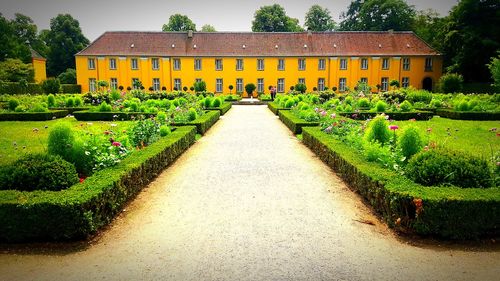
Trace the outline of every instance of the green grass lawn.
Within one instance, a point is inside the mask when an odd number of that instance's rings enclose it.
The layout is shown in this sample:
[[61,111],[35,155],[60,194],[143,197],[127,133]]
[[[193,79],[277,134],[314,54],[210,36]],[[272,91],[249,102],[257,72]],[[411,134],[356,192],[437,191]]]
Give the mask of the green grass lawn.
[[[465,151],[477,156],[481,156],[489,159],[494,155],[500,153],[500,136],[496,136],[500,131],[500,121],[473,121],[457,120],[435,117],[428,121],[397,121],[393,123],[397,125],[402,129],[409,124],[414,124],[422,130],[423,134],[427,136],[430,141],[434,141],[439,145],[443,145],[451,149],[456,150]],[[491,131],[492,128],[498,128],[498,131]]]
[[76,130],[83,131],[89,131],[95,133],[99,133],[108,130],[126,130],[130,124],[130,121],[104,122],[99,121],[93,122],[81,122],[72,117],[47,121],[16,121],[0,122],[0,166],[8,164],[14,161],[26,153],[44,152],[47,148],[47,140],[50,129],[59,124],[68,124]]

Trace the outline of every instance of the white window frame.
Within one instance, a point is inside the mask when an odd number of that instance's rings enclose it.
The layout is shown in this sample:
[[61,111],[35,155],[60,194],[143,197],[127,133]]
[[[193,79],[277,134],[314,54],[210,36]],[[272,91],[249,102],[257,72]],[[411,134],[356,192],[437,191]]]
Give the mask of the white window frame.
[[160,69],[159,58],[152,58],[151,61],[152,66],[152,70],[158,70]]
[[180,78],[175,78],[174,81],[174,88],[177,88],[177,91],[182,91],[182,82]]
[[264,59],[257,59],[257,70],[260,71],[264,71]]
[[215,70],[218,71],[222,71],[223,69],[223,60],[221,59],[215,59]]
[[368,84],[368,78],[367,77],[363,77],[360,79],[360,83],[364,83]]
[[109,61],[109,69],[111,70],[115,70],[117,69],[116,58],[110,58]]
[[301,71],[305,71],[306,69],[306,59],[304,58],[299,58],[298,61],[298,70]]
[[403,77],[402,79],[402,83],[401,83],[403,88],[408,88],[410,85],[410,78],[408,77]]
[[97,90],[97,82],[96,78],[89,78],[89,91],[94,92]]
[[181,69],[181,60],[178,58],[174,58],[173,61],[173,70],[178,71],[182,70]]
[[195,81],[195,83],[201,82],[203,80],[200,78],[196,78]]
[[223,79],[221,78],[216,78],[216,87],[215,92],[218,93],[222,93],[223,91]]
[[318,61],[318,70],[325,70],[326,68],[326,60],[324,58],[320,58]]
[[280,93],[284,93],[285,91],[285,79],[283,78],[278,78],[277,83],[277,92]]
[[381,91],[385,91],[384,92],[388,91],[389,87],[389,78],[387,77],[382,77],[381,80]]
[[258,78],[257,81],[257,92],[260,93],[258,92],[263,93],[265,91],[264,88],[264,79],[262,78]]
[[153,84],[153,90],[156,91],[160,91],[160,78],[153,78],[152,81],[153,81],[152,86]]
[[390,66],[390,62],[389,58],[382,58],[382,70],[389,70]]
[[324,91],[325,85],[325,78],[318,78],[318,85],[317,87],[318,91]]
[[236,81],[236,92],[239,93],[243,93],[243,79],[241,78],[237,78]]
[[95,58],[88,58],[88,69],[91,70],[95,70]]
[[239,71],[243,71],[244,69],[244,64],[243,59],[239,58],[237,59],[236,60],[236,70]]
[[195,58],[194,61],[194,69],[195,71],[199,71],[202,70],[202,62],[201,58]]
[[278,58],[278,63],[277,70],[280,71],[284,71],[285,69],[285,59],[281,59],[283,58],[279,59]]
[[368,58],[361,58],[361,70],[368,70]]
[[298,84],[304,84],[305,86],[305,78],[298,78]]
[[348,63],[347,58],[341,58],[340,61],[340,70],[347,70],[348,67]]
[[136,58],[131,58],[131,69],[134,70],[138,70],[139,68],[138,63],[138,59]]
[[405,57],[404,59],[403,57],[403,70],[406,71],[410,71],[411,63],[411,61],[409,57]]
[[347,79],[344,77],[340,78],[339,79],[339,89],[337,89],[341,92],[344,92],[346,90],[347,84]]
[[113,89],[117,89],[118,85],[118,79],[116,78],[110,78],[110,88]]

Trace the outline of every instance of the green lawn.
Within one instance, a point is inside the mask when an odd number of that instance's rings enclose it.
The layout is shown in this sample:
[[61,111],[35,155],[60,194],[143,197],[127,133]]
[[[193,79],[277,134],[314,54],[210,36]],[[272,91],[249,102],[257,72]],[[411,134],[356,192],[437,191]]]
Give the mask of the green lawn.
[[24,121],[0,122],[0,166],[8,164],[14,161],[26,153],[43,152],[47,147],[47,140],[50,129],[59,124],[66,123],[76,130],[85,131],[89,131],[95,133],[103,132],[107,130],[126,130],[131,121],[103,122],[99,121],[93,122],[81,122],[72,117],[48,121]]
[[[500,121],[476,121],[454,120],[443,118],[435,117],[428,121],[399,121],[393,122],[402,129],[409,124],[413,124],[420,128],[424,134],[428,137],[430,141],[434,141],[439,145],[443,145],[455,150],[465,151],[489,159],[494,155],[500,153],[500,136],[496,136],[500,131]],[[491,131],[492,128],[498,128],[498,131]]]

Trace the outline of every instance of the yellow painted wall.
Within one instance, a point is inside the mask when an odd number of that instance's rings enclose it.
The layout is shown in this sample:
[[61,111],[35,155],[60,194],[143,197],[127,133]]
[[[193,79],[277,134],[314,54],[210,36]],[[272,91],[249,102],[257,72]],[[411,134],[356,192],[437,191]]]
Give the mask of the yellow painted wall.
[[46,72],[46,60],[44,59],[38,59],[34,58],[32,59],[32,63],[34,70],[34,75],[35,83],[39,83],[42,81],[47,79]]
[[[160,87],[165,87],[170,91],[174,86],[174,79],[181,79],[182,87],[186,86],[190,88],[198,77],[206,82],[208,91],[216,92],[216,79],[223,78],[223,93],[229,93],[229,84],[234,86],[232,93],[236,92],[236,78],[243,78],[243,86],[249,83],[254,83],[257,87],[257,78],[264,78],[264,89],[266,93],[270,85],[277,86],[277,81],[280,77],[285,79],[285,92],[298,83],[298,78],[304,78],[309,92],[318,85],[318,78],[324,78],[326,87],[339,87],[339,78],[346,78],[348,88],[353,89],[362,77],[367,77],[369,85],[376,91],[376,84],[381,84],[381,78],[386,77],[390,80],[394,79],[401,82],[403,77],[409,77],[411,86],[422,89],[422,82],[425,77],[431,77],[435,85],[442,74],[442,58],[438,56],[433,57],[433,72],[424,72],[425,57],[410,57],[410,71],[402,71],[402,57],[388,57],[390,64],[388,70],[382,70],[382,61],[384,57],[368,57],[368,70],[361,70],[361,57],[346,57],[348,65],[346,70],[340,70],[340,59],[345,57],[306,57],[306,71],[298,70],[298,57],[282,57],[285,61],[285,71],[278,71],[278,61],[280,57],[223,57],[223,71],[215,71],[215,57],[199,57],[202,61],[201,71],[195,71],[194,64],[195,57],[179,57],[159,58],[160,70],[152,70],[152,57],[95,57],[96,70],[88,70],[87,56],[76,56],[77,84],[82,85],[82,91],[89,91],[89,78],[94,78],[98,81],[105,80],[109,82],[111,78],[118,78],[118,86],[132,87],[132,78],[138,78],[146,89],[152,86],[154,78],[160,78]],[[117,70],[109,70],[109,58],[115,58],[117,63]],[[181,59],[181,70],[173,70],[173,59]],[[136,71],[131,69],[131,58],[137,58],[139,67]],[[236,62],[238,58],[243,58],[243,71],[236,70]],[[264,71],[257,70],[257,59],[264,59]],[[325,70],[319,70],[318,64],[321,58],[325,58]]]

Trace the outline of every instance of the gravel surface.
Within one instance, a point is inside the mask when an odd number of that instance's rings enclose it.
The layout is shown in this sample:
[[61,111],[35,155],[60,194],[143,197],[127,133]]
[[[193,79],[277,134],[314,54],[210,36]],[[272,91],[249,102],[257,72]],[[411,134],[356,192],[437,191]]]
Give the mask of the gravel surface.
[[408,243],[411,239],[401,239],[395,236],[335,174],[293,136],[283,124],[264,106],[234,106],[212,129],[139,195],[111,225],[90,243],[15,246],[9,249],[5,246],[0,251],[0,280],[498,280],[500,273],[500,248],[494,243],[473,248],[433,242]]

